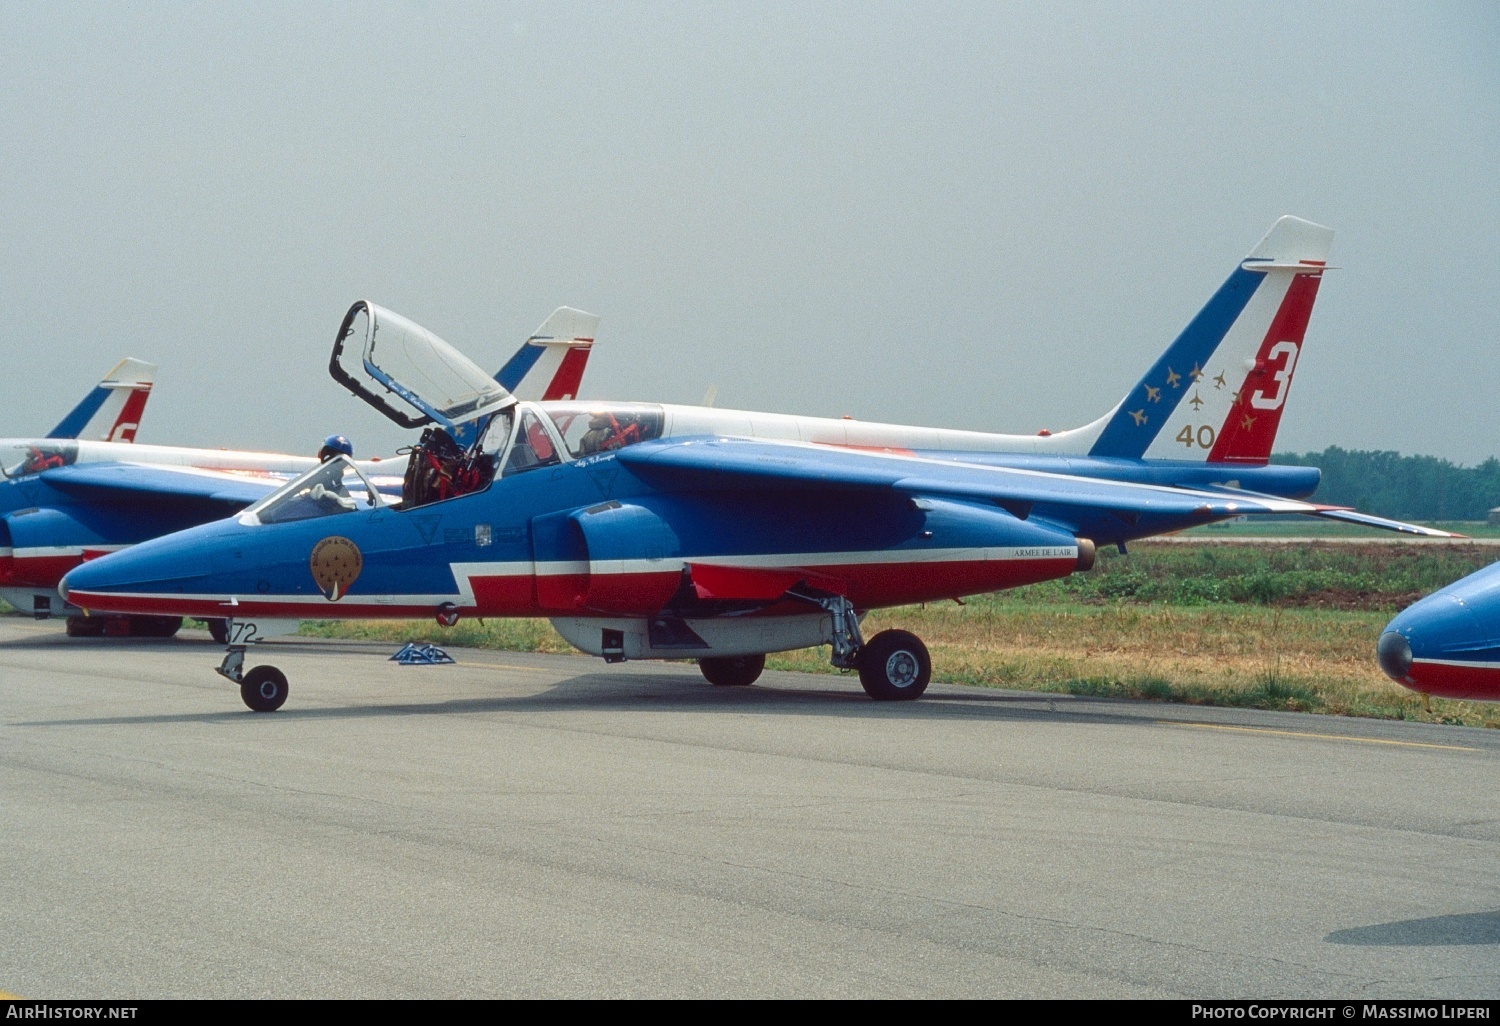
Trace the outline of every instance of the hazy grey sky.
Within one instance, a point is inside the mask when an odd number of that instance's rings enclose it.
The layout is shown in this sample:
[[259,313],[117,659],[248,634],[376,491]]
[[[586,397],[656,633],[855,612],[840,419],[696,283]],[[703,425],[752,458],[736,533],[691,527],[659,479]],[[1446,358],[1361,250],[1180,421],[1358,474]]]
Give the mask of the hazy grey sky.
[[41,434],[120,356],[134,355],[162,365],[140,440],[311,452],[329,431],[346,431],[366,455],[406,437],[327,378],[327,352],[344,310],[359,297],[404,312],[493,369],[557,305],[579,306],[604,317],[584,395],[696,403],[715,384],[720,405],[1009,431],[1077,426],[1112,406],[1279,215],[1292,213],[1336,228],[1334,248],[1277,448],[1389,448],[1474,462],[1500,451],[1500,3],[1353,4],[1264,1],[1238,4],[528,3],[0,4],[0,435]]

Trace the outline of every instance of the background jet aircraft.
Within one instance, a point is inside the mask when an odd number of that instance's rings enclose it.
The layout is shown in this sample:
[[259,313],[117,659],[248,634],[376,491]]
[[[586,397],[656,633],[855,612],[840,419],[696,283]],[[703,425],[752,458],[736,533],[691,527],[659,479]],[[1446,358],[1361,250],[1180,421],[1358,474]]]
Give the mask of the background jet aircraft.
[[[930,660],[919,638],[900,630],[862,639],[858,619],[865,610],[985,592],[1061,577],[1092,564],[1096,543],[1116,543],[1248,513],[1329,515],[1420,534],[1447,534],[1267,494],[1279,488],[1311,490],[1314,480],[1262,466],[1271,438],[1243,420],[1280,415],[1327,245],[1327,229],[1283,218],[1115,412],[1078,431],[1034,438],[654,405],[519,402],[444,341],[420,326],[362,300],[349,310],[336,337],[330,371],[365,400],[404,426],[434,423],[414,455],[400,503],[388,504],[348,460],[322,465],[234,518],[165,537],[77,568],[63,582],[69,599],[85,607],[148,615],[232,616],[231,647],[219,671],[239,683],[247,706],[269,712],[285,702],[288,682],[273,666],[243,670],[244,645],[310,617],[511,616],[546,616],[572,645],[607,659],[695,658],[712,684],[748,684],[759,676],[767,652],[829,644],[835,666],[858,669],[864,689],[876,699],[915,699],[930,680]],[[1215,378],[1240,386],[1202,431],[1186,389]],[[1162,429],[1177,429],[1199,461],[1151,459]],[[1173,397],[1154,419],[1129,408],[1150,387]],[[464,451],[453,445],[450,432],[473,423],[476,440]],[[1006,450],[1022,440],[1034,448],[1026,455]]]
[[1424,694],[1462,700],[1500,701],[1500,563],[1495,563],[1446,587],[1402,610],[1388,625],[1377,643],[1377,659],[1383,671],[1395,681]]
[[[0,439],[0,595],[14,607],[42,618],[66,612],[70,634],[124,633],[169,637],[182,625],[179,617],[83,617],[77,607],[67,607],[55,589],[65,573],[79,563],[159,535],[217,519],[243,509],[319,463],[312,456],[132,444],[157,368],[132,358],[121,362],[45,439]],[[598,317],[565,307],[554,312],[505,364],[495,378],[508,389],[533,398],[570,398],[576,394],[594,339]],[[405,468],[401,460],[359,463],[376,487],[399,493]]]
[[154,380],[157,366],[132,358],[126,358],[118,363],[46,437],[50,439],[84,439],[109,442],[134,442]]

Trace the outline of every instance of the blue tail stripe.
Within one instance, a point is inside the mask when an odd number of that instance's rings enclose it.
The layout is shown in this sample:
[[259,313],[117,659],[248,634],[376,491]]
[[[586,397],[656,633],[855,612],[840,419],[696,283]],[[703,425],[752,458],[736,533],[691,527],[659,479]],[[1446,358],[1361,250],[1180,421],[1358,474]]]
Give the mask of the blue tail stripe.
[[102,407],[109,396],[111,390],[103,387],[95,387],[46,437],[52,439],[75,439]]
[[[1245,309],[1256,290],[1267,278],[1266,274],[1237,268],[1133,389],[1101,434],[1089,455],[1140,459],[1189,391],[1187,375],[1194,366],[1205,367],[1231,327]],[[1149,401],[1148,386],[1158,390],[1158,402]],[[1175,387],[1168,382],[1169,371],[1181,378]],[[1142,414],[1144,419],[1138,424],[1133,412]]]
[[[545,350],[544,346],[533,344],[529,339],[502,367],[494,376],[494,380],[509,392],[514,392],[521,382],[538,361]],[[450,431],[456,443],[466,448],[473,440],[476,435],[476,425],[471,422],[458,426]]]
[[529,339],[507,362],[496,374],[494,380],[508,391],[514,392],[526,375],[538,361],[545,350],[544,346],[532,344]]

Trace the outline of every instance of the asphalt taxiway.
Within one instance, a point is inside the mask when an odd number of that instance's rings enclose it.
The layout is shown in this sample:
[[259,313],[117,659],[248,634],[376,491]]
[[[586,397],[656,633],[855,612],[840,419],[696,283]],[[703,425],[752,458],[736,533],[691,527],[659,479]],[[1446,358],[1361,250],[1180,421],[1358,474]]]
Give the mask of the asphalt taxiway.
[[1070,698],[937,685],[917,704],[873,704],[852,678],[768,672],[753,688],[712,688],[689,663],[606,665],[590,658],[458,651],[459,666],[403,667],[385,660],[397,646],[287,639],[263,644],[246,663],[276,663],[291,679],[291,700],[276,714],[251,714],[214,670],[219,650],[197,632],[169,642],[64,639],[60,625],[0,619],[0,991],[25,997],[903,996],[1500,997],[1500,731]]

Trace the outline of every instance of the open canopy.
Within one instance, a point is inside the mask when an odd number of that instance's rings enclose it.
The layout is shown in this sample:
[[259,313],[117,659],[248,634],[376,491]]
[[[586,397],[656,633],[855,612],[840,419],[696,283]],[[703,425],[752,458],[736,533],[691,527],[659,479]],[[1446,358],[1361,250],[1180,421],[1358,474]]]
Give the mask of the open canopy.
[[[451,431],[461,424],[494,414],[515,405],[516,399],[477,365],[433,333],[410,320],[362,299],[351,307],[340,328],[330,362],[330,375],[402,427],[415,427],[435,421]],[[353,338],[362,344],[361,362],[353,367],[344,345]],[[419,413],[415,417],[392,403],[391,395]]]

